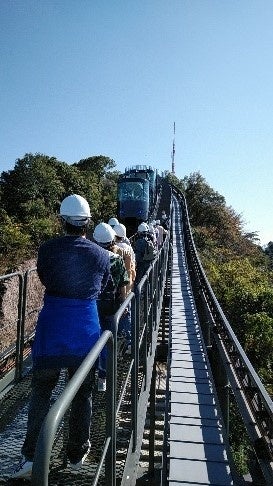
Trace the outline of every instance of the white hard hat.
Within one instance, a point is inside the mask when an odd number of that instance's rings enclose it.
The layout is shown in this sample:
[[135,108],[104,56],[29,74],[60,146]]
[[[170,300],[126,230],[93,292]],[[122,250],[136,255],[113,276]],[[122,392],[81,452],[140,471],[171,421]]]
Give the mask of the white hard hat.
[[156,225],[160,225],[160,220],[156,220]]
[[149,227],[148,227],[147,223],[143,222],[140,225],[139,223],[138,230],[136,230],[140,233],[144,232],[148,232],[149,231]]
[[94,240],[98,242],[99,243],[111,243],[114,239],[116,234],[114,230],[109,224],[102,222],[97,225],[94,230],[93,236]]
[[117,236],[121,238],[125,238],[126,236],[126,229],[125,225],[124,225],[121,223],[118,224],[113,227],[113,228]]
[[152,232],[154,232],[154,225],[151,223],[149,223],[148,228],[149,226],[149,231]]
[[108,222],[109,225],[113,227],[114,226],[119,224],[119,222],[117,218],[113,217],[111,217]]
[[152,220],[151,224],[154,226],[156,225],[156,220]]
[[75,226],[83,226],[87,224],[91,216],[90,212],[90,208],[88,202],[81,195],[73,194],[66,197],[62,202],[60,208],[60,216],[67,222]]

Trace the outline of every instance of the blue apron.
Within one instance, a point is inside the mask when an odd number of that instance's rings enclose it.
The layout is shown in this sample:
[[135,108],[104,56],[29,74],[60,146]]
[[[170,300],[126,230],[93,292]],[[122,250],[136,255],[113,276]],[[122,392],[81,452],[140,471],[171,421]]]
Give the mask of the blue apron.
[[100,328],[96,302],[95,300],[83,299],[73,299],[49,296],[47,294],[44,299],[44,305],[39,315],[37,323],[35,336],[32,348],[33,367],[38,368],[55,368],[78,367],[89,352],[100,336]]

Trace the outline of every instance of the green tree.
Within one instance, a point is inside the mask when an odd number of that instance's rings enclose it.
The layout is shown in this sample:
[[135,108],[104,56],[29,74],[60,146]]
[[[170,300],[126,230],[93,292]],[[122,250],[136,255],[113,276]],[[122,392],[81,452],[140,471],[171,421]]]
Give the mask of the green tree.
[[100,179],[105,176],[105,175],[109,170],[113,169],[116,165],[113,159],[111,159],[106,156],[100,155],[98,156],[94,156],[83,159],[82,159],[78,162],[74,164],[78,169],[85,172],[86,173],[90,172],[89,173],[93,172],[93,174],[97,176]]
[[269,267],[272,271],[273,267],[273,243],[271,240],[267,245],[264,251],[268,258],[269,263]]
[[174,186],[183,193],[185,189],[183,180],[180,179],[174,174],[170,172],[166,171],[164,177],[166,181]]
[[104,220],[107,215],[107,210],[111,211],[113,206],[115,207],[116,202],[111,201],[108,199],[114,197],[114,201],[116,201],[116,175],[111,176],[109,171],[115,167],[115,162],[108,157],[100,155],[101,156],[95,156],[80,160],[78,163],[73,164],[84,177],[86,186],[85,196],[90,204],[92,216],[95,223],[100,220]]
[[[28,252],[35,253],[42,241],[57,234],[60,230],[58,215],[60,204],[64,197],[72,193],[80,194],[88,200],[94,222],[106,218],[116,212],[116,184],[119,172],[109,172],[115,166],[115,162],[110,158],[102,156],[90,157],[72,165],[59,161],[54,157],[50,157],[39,153],[35,154],[27,153],[22,159],[17,159],[13,170],[2,172],[0,180],[0,201],[5,215],[9,218],[2,228],[2,254],[8,254],[11,249],[13,237],[18,258],[21,250],[22,258],[26,254],[23,250],[24,243]],[[16,228],[17,234],[13,234]]]
[[[44,217],[45,214],[50,214],[56,210],[56,202],[66,190],[56,172],[55,165],[57,159],[39,154],[27,154],[21,159],[17,159],[14,169],[1,174],[1,198],[2,206],[10,216],[16,217],[20,222],[27,222],[29,217],[28,208],[33,216],[33,209],[36,208],[37,212],[34,217]],[[38,198],[41,204],[34,204]]]
[[252,314],[245,314],[244,318],[245,336],[245,349],[255,369],[269,390],[272,395],[273,389],[273,316],[269,316],[266,312],[257,312]]
[[101,199],[99,208],[99,212],[103,221],[107,222],[112,216],[117,214],[117,181],[119,177],[120,173],[116,171],[115,172],[109,173],[105,175],[102,181],[101,190]]
[[192,226],[199,226],[214,227],[220,224],[221,216],[221,212],[225,206],[225,198],[209,186],[199,172],[190,174],[183,179],[185,190],[185,195],[188,207],[189,215]]
[[0,266],[1,272],[5,273],[7,268],[12,269],[16,261],[20,258],[28,258],[31,247],[31,238],[26,232],[25,234],[23,225],[15,222],[8,216],[5,210],[1,209],[0,212]]

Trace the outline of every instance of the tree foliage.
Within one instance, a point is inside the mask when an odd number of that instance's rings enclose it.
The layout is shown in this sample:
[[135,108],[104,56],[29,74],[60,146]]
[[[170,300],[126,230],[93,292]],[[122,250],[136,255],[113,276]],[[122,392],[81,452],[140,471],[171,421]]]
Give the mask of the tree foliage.
[[232,254],[235,256],[239,254],[253,256],[258,254],[256,245],[252,245],[255,237],[255,233],[244,233],[244,223],[240,214],[237,214],[232,207],[226,205],[225,198],[216,191],[210,187],[200,173],[194,173],[183,179],[185,196],[187,201],[190,220],[193,227],[196,241],[201,251],[211,250],[214,248],[219,256],[219,249],[223,248],[223,257]]
[[267,245],[265,249],[265,254],[266,254],[268,258],[269,264],[270,269],[273,270],[273,243],[271,240]]
[[116,212],[116,183],[119,172],[110,172],[115,166],[115,162],[111,159],[102,155],[88,158],[71,165],[46,155],[28,153],[22,158],[16,160],[14,169],[2,173],[0,180],[0,196],[2,211],[0,218],[0,256],[4,259],[4,255],[11,254],[19,260],[25,258],[26,254],[35,254],[41,242],[57,234],[60,230],[58,215],[60,204],[64,197],[72,193],[80,194],[89,201],[94,224],[99,220],[103,220]]

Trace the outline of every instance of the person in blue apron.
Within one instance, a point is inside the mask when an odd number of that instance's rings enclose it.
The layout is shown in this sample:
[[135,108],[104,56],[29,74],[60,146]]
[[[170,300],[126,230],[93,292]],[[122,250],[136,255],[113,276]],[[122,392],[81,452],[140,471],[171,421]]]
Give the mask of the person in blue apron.
[[[32,386],[32,394],[29,407],[27,431],[22,448],[22,459],[13,474],[13,478],[30,478],[31,474],[36,444],[42,423],[49,410],[52,392],[58,381],[61,369],[66,367],[70,379],[98,339],[101,333],[96,300],[106,285],[110,274],[109,252],[85,238],[91,215],[88,203],[81,195],[73,194],[64,199],[60,208],[60,215],[63,223],[65,235],[51,239],[41,245],[38,252],[37,269],[38,275],[45,288],[44,303],[38,318],[32,350],[33,369]],[[67,455],[72,468],[80,468],[90,449],[90,430],[92,410],[92,389],[94,381],[94,372],[90,372],[72,402],[69,423],[69,436],[67,448]]]

